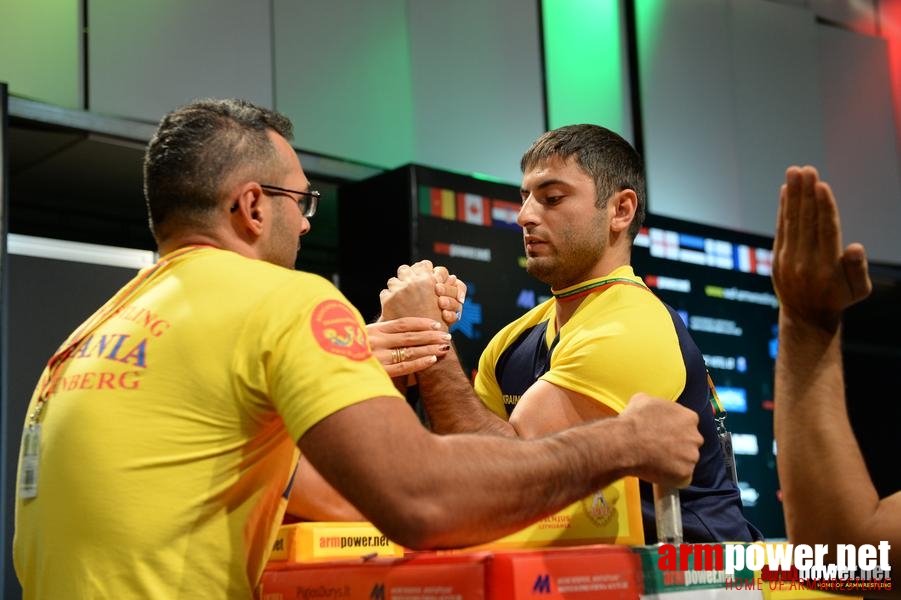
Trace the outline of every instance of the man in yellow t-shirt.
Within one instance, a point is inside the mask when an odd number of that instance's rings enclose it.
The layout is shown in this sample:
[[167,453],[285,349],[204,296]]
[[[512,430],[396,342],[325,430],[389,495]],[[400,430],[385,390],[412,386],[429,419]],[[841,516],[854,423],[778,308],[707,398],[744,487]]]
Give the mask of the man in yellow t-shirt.
[[[622,413],[638,390],[676,402],[697,412],[704,442],[691,484],[680,491],[685,542],[750,541],[763,537],[744,517],[738,488],[727,474],[708,398],[707,376],[703,358],[679,316],[651,293],[630,267],[632,243],[643,221],[646,209],[642,160],[632,146],[619,135],[595,124],[564,126],[541,135],[522,157],[521,209],[517,221],[522,228],[527,272],[550,286],[553,296],[498,332],[483,352],[473,389],[452,355],[416,375],[432,428],[439,432],[484,431],[532,439],[584,422]],[[433,303],[434,299],[406,291],[423,265],[401,268],[383,296],[383,314],[386,318],[419,314],[418,300]],[[657,542],[652,488],[644,483],[640,494],[645,542]]]
[[[13,559],[26,599],[93,598],[249,598],[259,595],[259,578],[283,511],[299,450],[323,477],[390,538],[412,548],[465,546],[505,535],[628,473],[675,486],[690,477],[700,444],[694,413],[651,398],[638,399],[618,418],[529,443],[481,436],[435,436],[425,430],[373,355],[359,314],[328,281],[293,270],[301,237],[308,231],[318,200],[290,144],[292,126],[284,116],[239,100],[202,100],[181,108],[164,117],[145,155],[145,196],[161,260],[136,276],[70,336],[50,360],[30,401],[20,454]],[[440,324],[442,311],[435,301],[427,315]],[[424,283],[434,295],[435,277]],[[648,420],[661,425],[637,427]]]

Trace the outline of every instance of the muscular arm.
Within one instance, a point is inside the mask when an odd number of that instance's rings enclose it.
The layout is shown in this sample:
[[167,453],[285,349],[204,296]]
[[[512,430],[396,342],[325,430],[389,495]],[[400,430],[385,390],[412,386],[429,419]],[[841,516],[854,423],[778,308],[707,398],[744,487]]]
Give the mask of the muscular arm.
[[511,416],[510,422],[520,438],[532,438],[565,429],[574,425],[616,415],[613,410],[590,397],[558,386],[543,380],[538,380],[524,393]]
[[777,458],[789,539],[795,543],[827,543],[833,550],[836,544],[877,544],[884,539],[891,544],[890,565],[901,565],[901,492],[880,500],[872,482],[849,421],[845,403],[839,325],[843,309],[868,295],[870,287],[864,251],[858,244],[842,249],[839,218],[832,192],[812,168],[790,168],[782,192],[774,251],[773,281],[781,302],[775,388],[775,432],[778,445]]
[[[620,417],[602,420],[533,441],[520,441],[492,435],[464,434],[440,437],[426,431],[401,399],[379,397],[341,410],[318,423],[301,438],[298,445],[322,476],[390,538],[410,548],[461,547],[489,541],[517,530],[628,474],[671,485],[687,483],[697,459],[701,439],[696,430],[697,416],[692,412],[669,402],[647,398],[633,400]],[[637,422],[662,424],[638,427]]]
[[512,425],[489,410],[478,397],[464,372],[454,348],[434,365],[418,373],[417,378],[420,389],[420,397],[426,409],[432,430],[438,433],[480,432],[516,438],[517,433]]
[[849,420],[845,402],[839,330],[825,331],[787,316],[780,316],[780,346],[777,360],[775,392],[776,398],[775,430],[778,447],[778,466],[785,502],[786,523],[790,541],[797,543],[827,543],[834,549],[836,544],[875,544],[886,539],[892,546],[890,564],[901,565],[901,492],[880,500],[868,472]]

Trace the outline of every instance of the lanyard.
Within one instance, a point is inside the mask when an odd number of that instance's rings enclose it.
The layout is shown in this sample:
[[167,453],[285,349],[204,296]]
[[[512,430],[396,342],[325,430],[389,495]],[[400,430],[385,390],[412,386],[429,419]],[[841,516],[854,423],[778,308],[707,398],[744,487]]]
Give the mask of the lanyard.
[[707,382],[709,390],[711,394],[711,406],[715,417],[719,419],[724,419],[726,415],[726,412],[719,398],[711,376],[707,370]]

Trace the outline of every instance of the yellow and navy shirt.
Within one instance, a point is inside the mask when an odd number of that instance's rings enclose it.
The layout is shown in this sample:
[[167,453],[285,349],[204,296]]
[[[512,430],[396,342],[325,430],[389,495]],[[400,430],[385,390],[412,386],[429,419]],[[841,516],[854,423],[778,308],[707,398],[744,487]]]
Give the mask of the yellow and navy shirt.
[[[678,314],[658,299],[626,265],[600,279],[579,283],[578,288],[613,279],[612,284],[600,285],[582,298],[579,308],[559,332],[555,330],[556,298],[544,302],[498,332],[482,354],[474,387],[482,400],[494,413],[507,419],[526,390],[539,379],[588,396],[619,414],[635,393],[642,392],[676,401],[699,413],[699,428],[704,438],[701,455],[690,486],[680,491],[684,534],[686,542],[747,541],[763,537],[743,516],[739,491],[727,474],[708,396],[706,369],[702,356]],[[656,526],[651,485],[641,482],[643,524],[647,543],[656,543]],[[565,295],[574,288],[554,292]]]

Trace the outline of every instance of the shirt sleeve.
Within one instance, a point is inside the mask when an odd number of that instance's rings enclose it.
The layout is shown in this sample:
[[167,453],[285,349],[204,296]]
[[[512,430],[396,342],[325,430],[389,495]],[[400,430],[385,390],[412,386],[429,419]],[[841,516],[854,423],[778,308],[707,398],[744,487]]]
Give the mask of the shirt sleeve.
[[501,390],[496,377],[495,367],[498,349],[497,336],[489,344],[480,356],[479,365],[474,384],[474,388],[477,395],[488,409],[505,420],[508,418]]
[[261,347],[260,358],[256,370],[263,379],[260,383],[261,390],[284,421],[295,442],[311,427],[328,416],[346,407],[372,398],[384,396],[402,398],[382,366],[372,354],[364,323],[359,313],[332,284],[319,277],[307,275],[304,279],[283,287],[270,297],[260,309],[261,314],[279,317],[261,320],[262,329],[256,341]]

